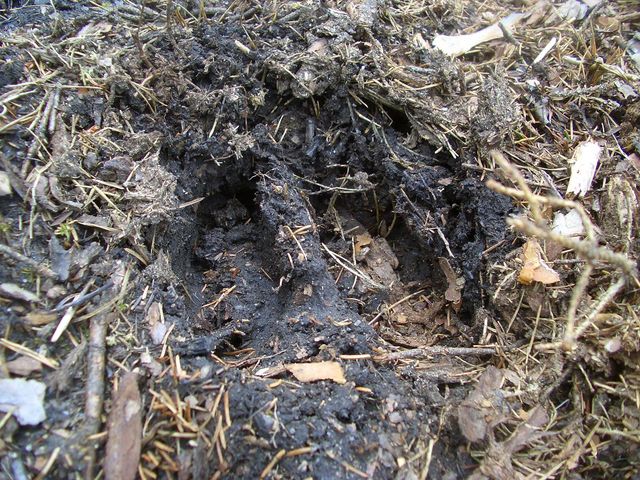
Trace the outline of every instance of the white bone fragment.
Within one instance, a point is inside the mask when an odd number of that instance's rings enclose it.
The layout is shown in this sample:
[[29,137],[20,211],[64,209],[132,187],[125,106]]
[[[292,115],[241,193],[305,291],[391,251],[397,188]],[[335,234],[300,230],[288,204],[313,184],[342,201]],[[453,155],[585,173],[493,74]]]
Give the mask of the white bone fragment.
[[556,213],[553,221],[552,232],[568,237],[581,237],[585,235],[585,230],[580,215],[576,209],[571,209],[565,214],[561,212]]
[[582,197],[589,191],[595,174],[602,149],[596,142],[590,141],[585,141],[580,143],[574,152],[571,162],[571,174],[567,190],[567,195],[576,195]]
[[503,38],[503,32],[498,23],[502,23],[503,27],[509,28],[516,25],[525,15],[521,13],[512,13],[499,22],[473,33],[453,36],[441,35],[436,35],[433,40],[433,44],[435,48],[450,56],[455,57],[463,54],[469,51],[479,44],[493,40]]

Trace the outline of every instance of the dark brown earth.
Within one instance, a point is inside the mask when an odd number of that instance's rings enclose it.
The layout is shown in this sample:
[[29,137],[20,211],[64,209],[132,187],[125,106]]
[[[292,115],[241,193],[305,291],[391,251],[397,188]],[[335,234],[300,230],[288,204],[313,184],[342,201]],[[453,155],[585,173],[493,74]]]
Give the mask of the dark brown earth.
[[[563,134],[523,116],[534,96],[513,90],[529,77],[550,83],[551,69],[521,71],[503,61],[475,76],[466,65],[485,61],[492,51],[482,51],[463,61],[411,46],[416,34],[456,33],[489,7],[470,2],[462,15],[446,2],[425,6],[398,2],[309,2],[276,6],[266,2],[217,2],[201,12],[198,2],[88,4],[15,2],[3,11],[0,95],[29,80],[33,92],[10,104],[9,120],[25,115],[54,95],[59,95],[52,121],[41,130],[44,141],[36,147],[27,121],[2,130],[2,169],[10,173],[14,195],[1,197],[2,242],[53,269],[59,280],[46,278],[12,260],[0,265],[0,279],[40,293],[39,302],[1,301],[3,337],[62,363],[59,369],[30,374],[47,384],[45,423],[23,427],[12,418],[1,425],[1,478],[34,478],[53,457],[45,478],[92,478],[102,470],[108,431],[116,431],[108,416],[115,386],[128,370],[138,374],[142,419],[141,478],[445,478],[514,478],[528,471],[510,457],[524,448],[523,458],[559,432],[580,439],[596,428],[588,414],[563,414],[601,397],[585,398],[579,371],[614,378],[626,368],[616,359],[603,369],[587,355],[539,354],[538,367],[516,368],[519,349],[556,339],[547,323],[531,333],[536,314],[555,319],[564,316],[577,273],[564,269],[561,287],[520,286],[501,277],[527,240],[506,225],[507,217],[523,213],[523,206],[485,186],[487,175],[504,178],[477,164],[493,147],[508,151],[533,130],[549,143]],[[550,478],[604,478],[614,471],[631,478],[639,456],[636,442],[614,435],[597,457],[585,451],[570,465],[569,454],[540,453],[540,473],[563,461]],[[93,325],[99,321],[107,322],[105,406],[92,433],[86,409]],[[347,381],[298,382],[281,365],[337,360]],[[73,323],[57,343],[48,341],[66,307],[58,302],[85,289],[99,293],[78,307]],[[390,361],[386,354],[430,346],[493,349],[493,357],[479,350]],[[57,313],[52,323],[28,323],[34,313]],[[575,108],[592,123],[605,122],[595,110]],[[472,440],[468,423],[491,432]],[[418,70],[393,78],[400,67],[417,66]],[[619,103],[615,115],[625,119],[625,103]],[[3,364],[17,353],[5,349]],[[521,434],[530,425],[536,436]],[[564,170],[553,179],[566,181]]]

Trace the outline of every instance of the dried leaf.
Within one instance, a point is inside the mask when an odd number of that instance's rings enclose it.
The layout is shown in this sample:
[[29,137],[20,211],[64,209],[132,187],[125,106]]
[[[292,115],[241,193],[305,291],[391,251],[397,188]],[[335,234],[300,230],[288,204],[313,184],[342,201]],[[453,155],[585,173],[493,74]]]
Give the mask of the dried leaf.
[[105,480],[134,480],[137,474],[141,448],[142,418],[141,414],[142,410],[141,399],[137,382],[137,374],[128,372],[122,379],[118,389],[114,396],[113,405],[109,417],[108,438],[106,448],[106,454],[104,462]]
[[23,376],[27,376],[36,371],[42,371],[42,364],[35,359],[27,356],[21,356],[11,361],[7,362],[6,366],[9,372],[15,375]]
[[490,427],[502,422],[509,410],[503,400],[504,395],[500,389],[503,379],[502,371],[490,365],[479,379],[475,388],[461,404],[458,408],[458,424],[463,435],[470,441],[478,441],[484,439]]
[[445,275],[448,285],[445,295],[445,299],[453,304],[458,310],[461,305],[461,293],[464,283],[464,279],[459,279],[457,275],[446,258],[442,257],[439,257],[439,261],[440,267]]
[[33,293],[22,288],[15,284],[11,283],[4,283],[0,285],[0,295],[28,302],[38,302],[39,300],[38,296]]
[[602,149],[597,143],[590,141],[580,142],[574,153],[572,160],[571,174],[567,190],[567,195],[576,195],[583,197],[589,190],[596,171],[599,159]]
[[337,383],[342,384],[346,383],[343,368],[338,362],[330,361],[323,362],[290,364],[285,365],[286,370],[293,374],[298,381],[305,382],[311,382],[321,380],[331,380]]
[[40,326],[49,324],[57,319],[57,314],[53,313],[40,312],[36,311],[32,311],[27,314],[24,319],[25,323],[31,326]]
[[22,425],[37,425],[46,419],[46,415],[43,404],[46,386],[42,383],[34,380],[14,379],[0,379],[0,411],[6,412],[12,410],[17,421]]
[[545,284],[557,283],[560,279],[558,273],[548,266],[542,258],[542,250],[539,243],[534,239],[529,239],[523,248],[524,265],[519,273],[518,282],[528,285],[534,282],[539,282]]

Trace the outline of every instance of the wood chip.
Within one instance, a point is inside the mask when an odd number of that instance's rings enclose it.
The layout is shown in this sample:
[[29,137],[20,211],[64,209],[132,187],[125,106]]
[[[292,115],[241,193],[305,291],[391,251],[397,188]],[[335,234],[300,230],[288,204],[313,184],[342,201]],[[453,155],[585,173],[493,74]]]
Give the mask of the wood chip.
[[538,241],[534,239],[529,239],[523,248],[524,265],[519,274],[518,281],[523,284],[528,285],[534,282],[539,282],[545,284],[550,284],[558,282],[560,278],[559,274],[546,264],[542,257],[542,250]]
[[330,361],[323,362],[318,362],[291,364],[287,364],[284,366],[286,370],[293,374],[298,381],[305,382],[312,382],[322,380],[331,380],[337,383],[342,384],[346,383],[343,368],[338,362]]
[[114,396],[113,406],[109,416],[108,438],[106,448],[106,456],[104,462],[104,471],[106,480],[134,480],[137,475],[141,446],[142,418],[141,414],[142,410],[141,399],[137,381],[137,373],[127,373],[122,379],[118,389]]

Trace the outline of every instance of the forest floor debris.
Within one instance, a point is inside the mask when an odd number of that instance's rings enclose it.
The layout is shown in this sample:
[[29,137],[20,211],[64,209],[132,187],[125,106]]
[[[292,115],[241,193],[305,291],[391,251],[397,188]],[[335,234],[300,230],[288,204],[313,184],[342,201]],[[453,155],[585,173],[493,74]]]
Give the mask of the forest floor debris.
[[9,478],[399,478],[635,478],[640,460],[640,311],[638,293],[638,182],[640,178],[640,66],[638,62],[640,18],[632,2],[526,0],[522,3],[389,0],[275,2],[168,0],[93,2],[16,0],[0,3],[0,349],[0,411],[0,471]]

